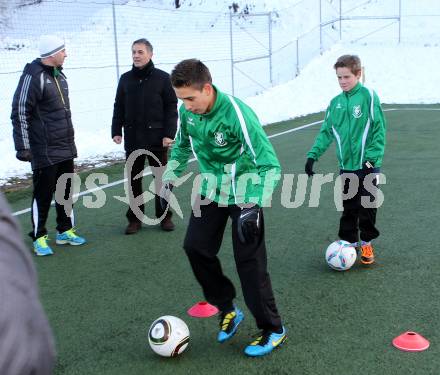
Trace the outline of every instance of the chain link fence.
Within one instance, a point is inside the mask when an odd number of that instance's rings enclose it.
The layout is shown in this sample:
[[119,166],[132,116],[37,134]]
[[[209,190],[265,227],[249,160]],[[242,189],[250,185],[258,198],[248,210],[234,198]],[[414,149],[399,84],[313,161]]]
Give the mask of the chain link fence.
[[[17,8],[0,28],[0,145],[2,153],[13,150],[9,116],[12,97],[24,66],[38,55],[37,48],[39,35],[55,33],[65,38],[68,56],[65,63],[65,70],[69,83],[73,117],[76,130],[90,135],[81,139],[82,147],[94,147],[97,154],[104,154],[109,150],[95,142],[102,137],[109,138],[114,97],[119,75],[131,68],[131,42],[144,36],[152,42],[154,49],[153,60],[158,68],[169,72],[176,63],[183,59],[195,57],[205,62],[212,72],[215,83],[223,90],[241,97],[253,96],[262,91],[295,78],[312,59],[338,42],[395,42],[438,43],[440,33],[438,20],[440,8],[414,14],[405,13],[405,0],[390,0],[380,7],[376,0],[300,0],[286,8],[264,13],[236,12],[232,9],[225,12],[209,12],[152,8],[144,2],[128,2],[101,0],[92,1],[72,0],[44,0],[36,5]],[[433,25],[432,29],[420,28],[420,35],[405,34],[405,26],[428,23]]]

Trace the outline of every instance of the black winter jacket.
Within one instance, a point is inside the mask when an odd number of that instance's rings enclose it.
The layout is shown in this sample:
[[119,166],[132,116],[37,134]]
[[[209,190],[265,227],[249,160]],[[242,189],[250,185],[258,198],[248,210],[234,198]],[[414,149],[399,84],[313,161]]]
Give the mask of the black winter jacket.
[[55,78],[55,68],[42,64],[40,58],[26,65],[13,98],[11,118],[13,126],[13,134],[16,151],[30,149],[32,156],[32,166],[33,170],[56,164],[77,157],[77,152],[74,140],[74,130],[72,125],[67,81],[65,76],[58,67],[59,74]]
[[140,148],[155,150],[162,149],[162,137],[174,138],[177,126],[177,99],[171,84],[169,74],[154,67],[154,62],[150,61],[145,68],[141,69],[134,67],[120,77],[115,100],[112,125],[112,136],[122,136],[122,128],[124,128],[124,141],[125,149],[128,153]]

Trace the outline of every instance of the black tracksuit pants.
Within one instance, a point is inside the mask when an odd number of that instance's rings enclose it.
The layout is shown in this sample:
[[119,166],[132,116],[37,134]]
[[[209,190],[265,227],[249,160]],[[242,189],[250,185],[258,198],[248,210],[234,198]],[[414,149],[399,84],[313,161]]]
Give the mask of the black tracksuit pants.
[[[144,171],[146,159],[150,165],[155,184],[155,191],[158,193],[160,190],[162,182],[162,175],[165,169],[168,160],[167,149],[163,149],[161,150],[148,150],[156,156],[160,163],[160,165],[156,159],[149,155],[143,154],[138,156],[135,160],[131,171],[127,171],[128,181],[131,187],[133,194],[132,196],[135,198],[143,194],[142,177],[134,179],[135,176]],[[126,216],[129,222],[141,222],[140,218],[137,218],[131,207],[136,204],[130,199],[130,205],[127,211]],[[165,211],[161,208],[160,201],[160,197],[156,193],[155,200],[155,214],[157,218],[161,217]],[[144,213],[145,211],[144,204],[140,204],[139,209]],[[130,153],[126,153],[126,158],[130,157]],[[168,211],[167,215],[171,215],[171,211]]]
[[[52,199],[53,199],[58,179],[63,173],[74,173],[74,164],[73,160],[67,160],[57,164],[38,169],[33,170],[33,196],[31,210],[31,214],[33,230],[29,234],[34,241],[38,238],[47,234],[46,223]],[[64,205],[55,202],[56,212],[57,231],[61,233],[70,229],[74,225],[73,220],[73,209],[69,215],[67,215]],[[64,199],[72,201],[71,190],[71,186],[72,180],[68,179],[64,188]]]
[[277,331],[283,327],[278,313],[267,268],[267,259],[264,235],[264,222],[263,215],[261,211],[262,228],[261,235],[255,245],[242,244],[239,240],[237,230],[237,221],[240,215],[241,208],[236,206],[219,207],[214,201],[208,205],[201,206],[201,217],[196,217],[192,211],[184,243],[184,247],[196,278],[202,287],[205,298],[210,303],[217,306],[221,311],[228,310],[232,305],[232,301],[236,296],[236,292],[232,283],[223,273],[219,259],[217,255],[220,249],[226,224],[230,216],[232,220],[232,241],[235,261],[246,305],[255,317],[258,328],[264,330]]
[[[362,169],[358,171],[346,171],[344,172],[356,174],[359,180],[359,186],[355,196],[352,198],[343,200],[343,212],[340,219],[339,234],[340,239],[353,243],[358,242],[359,238],[363,241],[368,242],[378,237],[380,233],[376,227],[376,221],[377,207],[364,207],[361,202],[362,197],[367,197],[373,201],[374,199],[370,191],[365,189],[364,182],[366,175]],[[346,179],[344,184],[343,193],[346,194],[349,190],[350,179]],[[371,173],[377,174],[380,172],[379,168],[374,168]],[[373,182],[374,186],[377,186],[377,176]]]

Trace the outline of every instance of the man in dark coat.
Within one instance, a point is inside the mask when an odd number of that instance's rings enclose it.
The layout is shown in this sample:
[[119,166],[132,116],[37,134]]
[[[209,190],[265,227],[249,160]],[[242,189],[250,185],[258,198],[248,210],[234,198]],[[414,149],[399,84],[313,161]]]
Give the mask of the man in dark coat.
[[[32,224],[33,230],[30,234],[34,242],[34,252],[40,256],[52,255],[53,251],[47,243],[47,231],[45,226],[49,210],[59,177],[64,174],[74,172],[74,166],[73,159],[77,157],[77,152],[74,140],[74,130],[72,125],[67,81],[65,76],[62,72],[62,66],[67,55],[65,48],[64,41],[54,35],[43,35],[40,40],[40,57],[25,66],[13,99],[11,116],[16,155],[19,160],[31,163],[33,174]],[[67,179],[63,191],[56,195],[65,198],[60,202],[56,202],[57,222],[57,228],[56,244],[83,245],[86,240],[75,233],[72,205],[71,179]]]
[[9,208],[2,194],[0,193],[0,309],[0,375],[51,375],[55,361],[55,351],[52,333],[38,296],[38,283],[35,268],[22,240],[19,226],[12,216]]
[[[154,67],[152,60],[153,48],[150,42],[145,39],[140,39],[133,42],[132,47],[133,68],[122,75],[119,82],[115,99],[112,126],[112,137],[114,142],[118,144],[122,143],[122,129],[124,129],[124,143],[127,161],[126,167],[130,191],[130,205],[126,215],[129,222],[125,234],[133,234],[139,231],[143,217],[144,207],[143,200],[139,203],[135,202],[143,195],[142,177],[137,177],[144,169],[147,158],[154,177],[156,193],[160,191],[162,173],[167,163],[167,156],[168,148],[172,145],[177,126],[177,99],[169,78],[169,74]],[[174,225],[171,220],[171,211],[162,209],[158,193],[155,197],[155,215],[160,220],[161,228],[166,231],[174,230]]]

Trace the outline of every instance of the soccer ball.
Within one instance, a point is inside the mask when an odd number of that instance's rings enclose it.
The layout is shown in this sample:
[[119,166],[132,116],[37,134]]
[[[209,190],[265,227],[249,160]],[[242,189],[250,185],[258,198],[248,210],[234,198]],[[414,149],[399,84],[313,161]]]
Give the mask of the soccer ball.
[[172,316],[162,316],[153,322],[149,330],[148,337],[150,346],[155,353],[165,357],[174,357],[182,353],[187,348],[189,341],[189,329],[185,322],[179,318]]
[[339,240],[334,242],[329,245],[326,251],[325,258],[329,267],[335,270],[340,271],[345,271],[351,268],[355,262],[357,254],[355,249],[348,241]]

